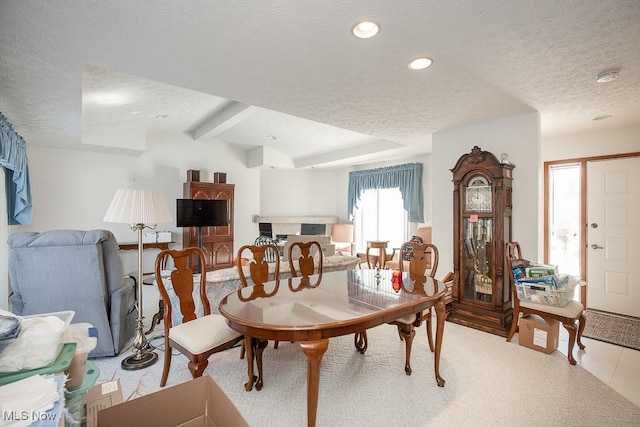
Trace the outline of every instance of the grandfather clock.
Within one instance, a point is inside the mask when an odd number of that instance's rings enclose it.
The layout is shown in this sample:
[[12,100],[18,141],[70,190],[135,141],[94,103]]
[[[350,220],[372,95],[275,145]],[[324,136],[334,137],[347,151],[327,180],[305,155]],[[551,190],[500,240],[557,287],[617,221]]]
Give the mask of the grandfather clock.
[[483,151],[475,145],[471,152],[460,157],[452,171],[453,177],[454,282],[452,291],[453,300],[448,320],[457,323],[506,337],[511,326],[513,315],[510,287],[504,255],[505,242],[511,241],[512,223],[512,171],[515,165],[500,162],[492,153]]

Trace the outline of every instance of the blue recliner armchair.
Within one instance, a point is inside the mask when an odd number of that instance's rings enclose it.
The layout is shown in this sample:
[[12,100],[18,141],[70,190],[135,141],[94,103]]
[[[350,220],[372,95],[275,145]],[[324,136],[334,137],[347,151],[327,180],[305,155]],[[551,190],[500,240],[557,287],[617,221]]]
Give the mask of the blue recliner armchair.
[[98,344],[88,357],[116,356],[134,334],[137,314],[135,278],[125,277],[116,239],[110,231],[104,230],[79,231],[75,230],[54,230],[41,233],[29,232],[15,233],[9,236],[9,270],[12,293],[9,299],[12,312],[19,315],[26,315],[71,310],[75,312],[73,323],[88,322],[98,329]]

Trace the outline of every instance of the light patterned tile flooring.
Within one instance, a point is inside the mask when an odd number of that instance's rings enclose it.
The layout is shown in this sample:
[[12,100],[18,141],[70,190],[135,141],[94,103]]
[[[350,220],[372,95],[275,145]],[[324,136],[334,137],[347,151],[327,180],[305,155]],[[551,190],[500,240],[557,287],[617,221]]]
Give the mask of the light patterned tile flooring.
[[[580,350],[575,344],[573,354],[579,365],[636,405],[640,407],[640,351],[611,344],[587,338],[581,338],[586,350]],[[566,355],[568,335],[567,330],[560,326],[560,330],[558,350]]]

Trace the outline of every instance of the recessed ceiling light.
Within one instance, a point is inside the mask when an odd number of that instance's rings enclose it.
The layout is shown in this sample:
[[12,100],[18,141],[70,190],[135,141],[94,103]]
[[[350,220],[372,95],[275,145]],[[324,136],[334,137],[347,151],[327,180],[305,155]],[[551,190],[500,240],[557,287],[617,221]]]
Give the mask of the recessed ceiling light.
[[274,135],[268,135],[267,138],[271,140],[275,140],[273,141],[277,140],[277,137]]
[[434,61],[430,58],[426,57],[422,57],[412,60],[408,65],[408,67],[413,70],[420,70],[425,69],[431,66],[433,62]]
[[619,77],[619,74],[620,70],[610,70],[602,72],[597,76],[596,81],[598,83],[606,83],[614,81]]
[[380,30],[380,25],[373,21],[362,21],[355,24],[352,28],[352,32],[354,36],[358,38],[365,39],[370,38],[376,35]]
[[591,120],[596,121],[608,119],[614,117],[611,115],[605,115],[601,116],[595,117]]

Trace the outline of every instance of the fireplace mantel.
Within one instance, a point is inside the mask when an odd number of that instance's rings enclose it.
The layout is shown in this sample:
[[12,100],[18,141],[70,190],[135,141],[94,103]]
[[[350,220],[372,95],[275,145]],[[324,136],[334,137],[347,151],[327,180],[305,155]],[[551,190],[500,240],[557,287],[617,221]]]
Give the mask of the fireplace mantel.
[[339,223],[339,217],[335,216],[267,216],[253,215],[253,222],[256,223],[288,224],[300,224],[304,223],[309,224],[330,224]]

